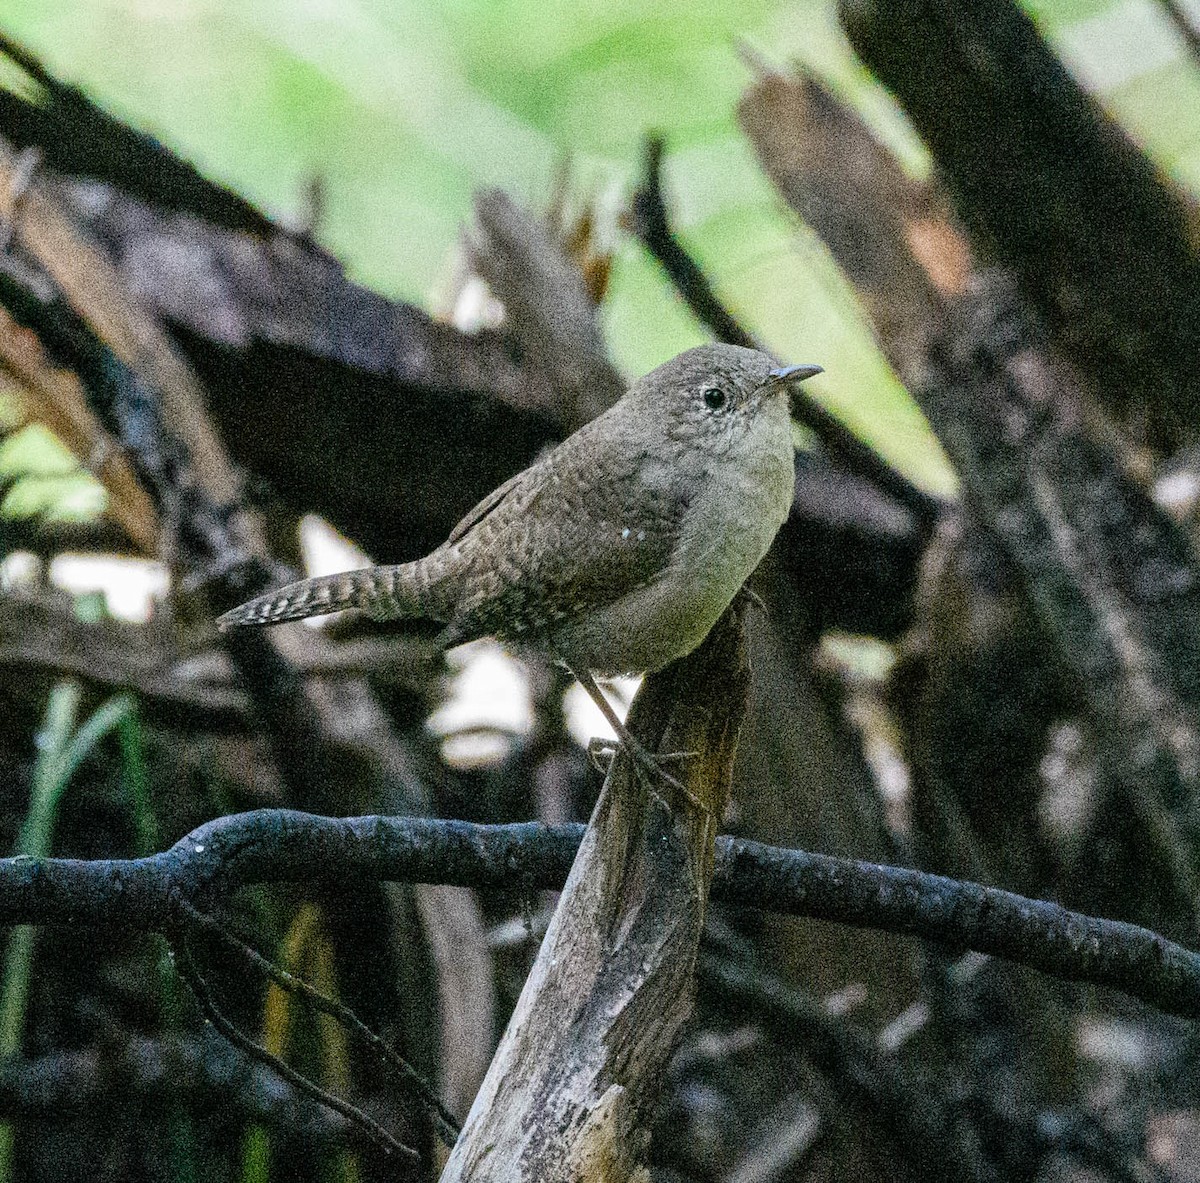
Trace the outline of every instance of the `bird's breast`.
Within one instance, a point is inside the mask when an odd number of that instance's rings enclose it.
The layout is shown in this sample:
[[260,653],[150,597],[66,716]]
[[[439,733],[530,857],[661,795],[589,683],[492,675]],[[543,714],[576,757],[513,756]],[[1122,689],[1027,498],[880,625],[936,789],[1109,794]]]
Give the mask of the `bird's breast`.
[[[765,421],[755,435],[722,452],[706,455],[696,448],[683,464],[655,465],[652,457],[638,467],[638,480],[671,504],[674,545],[666,564],[657,575],[609,605],[564,624],[554,634],[555,647],[571,662],[601,673],[644,672],[658,668],[696,648],[765,554],[791,506],[794,475],[790,430],[785,413],[782,424]],[[630,526],[629,542],[636,540],[644,522]]]

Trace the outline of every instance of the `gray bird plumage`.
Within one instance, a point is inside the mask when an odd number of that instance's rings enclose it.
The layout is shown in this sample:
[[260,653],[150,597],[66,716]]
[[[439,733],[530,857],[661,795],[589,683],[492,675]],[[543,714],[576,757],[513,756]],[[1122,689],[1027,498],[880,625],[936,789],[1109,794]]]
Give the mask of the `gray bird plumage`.
[[270,624],[355,607],[380,620],[427,619],[444,624],[441,640],[447,647],[486,635],[545,646],[572,668],[605,674],[650,672],[691,651],[702,640],[764,554],[787,514],[793,493],[793,449],[785,385],[816,373],[817,366],[781,370],[763,353],[731,345],[707,345],[687,351],[638,380],[618,402],[480,502],[436,551],[414,562],[304,580],[250,601],[219,618],[222,629]]

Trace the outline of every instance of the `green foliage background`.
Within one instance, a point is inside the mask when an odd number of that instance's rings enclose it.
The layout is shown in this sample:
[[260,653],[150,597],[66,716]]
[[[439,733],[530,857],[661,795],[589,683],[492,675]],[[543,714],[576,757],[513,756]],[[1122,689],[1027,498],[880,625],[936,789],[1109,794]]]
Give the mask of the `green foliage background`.
[[[679,227],[735,312],[783,356],[826,365],[815,393],[889,457],[927,486],[948,491],[953,478],[918,413],[875,350],[853,299],[816,240],[783,210],[736,127],[733,108],[751,76],[737,50],[747,44],[772,64],[800,60],[834,85],[918,173],[926,164],[923,152],[888,97],[857,65],[838,31],[832,0],[585,0],[55,0],[0,0],[0,26],[115,113],[163,140],[204,170],[285,221],[303,223],[312,181],[319,177],[325,200],[316,235],[341,258],[354,278],[390,295],[435,307],[451,272],[455,244],[476,187],[499,184],[535,207],[546,205],[563,162],[569,160],[575,191],[617,206],[636,175],[644,134],[654,128],[669,139],[668,182]],[[1200,182],[1200,78],[1160,6],[1149,0],[1040,0],[1027,6],[1069,62],[1166,169],[1191,186]],[[647,368],[704,337],[640,249],[626,241],[619,249],[605,321],[614,354],[631,373]]]

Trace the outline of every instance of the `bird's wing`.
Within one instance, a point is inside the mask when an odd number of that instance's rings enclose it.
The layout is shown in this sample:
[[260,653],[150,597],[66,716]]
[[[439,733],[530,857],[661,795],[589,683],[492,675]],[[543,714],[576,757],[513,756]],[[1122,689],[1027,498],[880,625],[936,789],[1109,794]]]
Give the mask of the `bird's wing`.
[[564,619],[613,603],[657,577],[670,561],[679,537],[679,523],[688,502],[678,489],[650,490],[639,480],[636,460],[616,464],[583,456],[592,468],[577,472],[569,456],[558,455],[555,464],[529,471],[492,496],[459,539],[464,594],[445,636],[448,644],[490,634],[510,639],[549,633]]
[[447,544],[452,544],[460,540],[463,536],[496,508],[509,494],[526,473],[519,472],[492,491],[473,507],[455,526],[446,540]]

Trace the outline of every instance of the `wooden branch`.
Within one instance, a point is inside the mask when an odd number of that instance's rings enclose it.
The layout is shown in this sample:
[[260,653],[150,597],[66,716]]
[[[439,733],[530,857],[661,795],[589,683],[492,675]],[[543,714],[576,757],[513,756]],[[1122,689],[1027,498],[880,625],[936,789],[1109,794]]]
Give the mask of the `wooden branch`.
[[[81,621],[64,598],[61,602],[4,594],[0,598],[0,671],[41,684],[66,675],[103,689],[131,689],[151,715],[183,717],[208,729],[245,731],[253,726],[253,705],[223,650],[184,654],[176,628],[153,620],[144,626],[109,620],[90,622]],[[298,673],[305,677],[349,682],[367,676],[415,691],[426,686],[435,651],[429,642],[413,637],[362,637],[335,643],[316,633],[294,660]]]
[[698,970],[702,985],[741,1017],[759,1021],[784,1045],[799,1047],[830,1084],[839,1099],[890,1141],[893,1151],[921,1168],[919,1176],[941,1183],[998,1183],[995,1167],[979,1141],[978,1131],[947,1101],[938,1087],[917,1066],[901,1063],[896,1056],[883,1053],[864,1031],[827,1013],[820,1002],[758,966],[704,952]]
[[116,440],[105,429],[88,405],[78,376],[51,364],[35,335],[19,327],[0,308],[0,371],[9,377],[25,418],[46,425],[66,446],[83,466],[99,480],[108,494],[107,514],[143,553],[154,553],[157,545],[159,524],[155,508],[138,482]]
[[[217,610],[239,602],[271,581],[276,569],[255,516],[242,510],[240,481],[208,414],[197,378],[153,317],[129,296],[112,270],[82,237],[53,195],[39,184],[23,196],[9,269],[0,272],[0,295],[17,321],[36,331],[48,349],[74,364],[93,409],[126,450],[144,488],[174,527],[173,557],[190,585],[204,587]],[[273,635],[224,634],[225,650],[250,692],[291,803],[331,812],[351,812],[367,801],[390,812],[425,811],[429,794],[412,758],[365,681],[344,681],[336,687],[302,681],[289,657],[313,645],[309,629],[277,629]],[[492,984],[474,899],[447,888],[419,886],[414,895],[426,929],[439,929],[433,949],[476,948],[473,975],[441,973],[447,1010],[453,1010],[464,990],[489,1000]],[[0,144],[0,181],[8,161]]]
[[[1034,1177],[1042,1163],[1069,1157],[1120,1183],[1134,1183],[1142,1173],[1132,1168],[1123,1149],[1106,1136],[1095,1114],[1083,1109],[1071,1110],[1071,1119],[1047,1124],[1039,1107],[994,1092],[988,1080],[960,1081],[949,1091],[930,1077],[918,1058],[887,1052],[860,1027],[830,1013],[820,1002],[744,956],[719,956],[706,949],[697,968],[703,991],[714,995],[743,1022],[753,1018],[763,1025],[778,1046],[803,1046],[805,1058],[820,1072],[838,1098],[855,1112],[872,1137],[882,1132],[896,1154],[912,1167],[915,1177],[945,1183],[997,1183],[1001,1180]],[[1019,1167],[1008,1150],[1020,1146]]]
[[[71,200],[71,210],[92,232],[117,245],[114,260],[124,283],[169,326],[207,387],[211,412],[235,461],[261,479],[273,496],[297,512],[317,511],[381,561],[414,558],[436,547],[469,507],[565,434],[555,389],[520,357],[509,334],[489,329],[470,334],[436,320],[419,307],[386,298],[348,279],[338,261],[291,239],[264,240],[140,206],[125,194],[114,193],[100,206]],[[429,464],[429,456],[452,455],[448,465]],[[84,192],[81,187],[62,185],[68,200]]]
[[[34,681],[67,675],[107,689],[133,688],[151,710],[197,717],[212,726],[248,724],[249,704],[245,695],[234,683],[227,663],[219,663],[216,670],[197,670],[195,662],[182,662],[175,637],[163,638],[158,630],[108,621],[89,623],[81,622],[68,606],[0,595],[0,671]],[[191,664],[191,676],[180,667]]]
[[235,1116],[234,1121],[261,1122],[280,1133],[291,1132],[318,1146],[343,1145],[346,1137],[356,1138],[355,1127],[339,1115],[298,1092],[262,1064],[248,1057],[205,1026],[193,1036],[171,1035],[153,1039],[128,1031],[106,1031],[106,1038],[79,1049],[50,1051],[41,1056],[8,1060],[0,1071],[0,1114],[7,1118],[31,1117],[60,1122],[66,1113],[83,1111],[121,1113],[128,1106],[160,1105],[169,1100],[196,1114],[211,1113],[215,1095]]
[[1128,470],[1121,447],[1084,395],[1073,370],[1056,356],[1002,273],[975,273],[969,247],[933,192],[907,181],[892,158],[858,119],[808,78],[763,77],[744,99],[739,112],[765,166],[797,211],[811,220],[864,300],[885,349],[945,448],[966,489],[968,509],[993,537],[1021,577],[1026,604],[1053,642],[1101,736],[1100,756],[1108,773],[1137,809],[1184,917],[1195,912],[1200,886],[1195,803],[1200,795],[1200,665],[1192,639],[1200,603],[1200,571],[1185,537]]
[[542,409],[560,419],[569,432],[578,428],[618,400],[627,384],[609,360],[593,303],[580,269],[551,234],[548,226],[518,205],[504,191],[492,189],[477,194],[474,203],[476,224],[467,241],[470,262],[505,308],[506,327],[519,346],[526,368],[537,377],[534,387],[546,387],[554,393],[553,403]]
[[[348,280],[338,260],[293,235],[252,233],[208,224],[189,213],[172,212],[169,192],[154,207],[116,190],[96,202],[94,180],[78,186],[40,170],[16,208],[16,222],[41,221],[47,206],[94,239],[82,257],[98,260],[98,291],[83,293],[77,307],[102,335],[124,315],[111,278],[136,296],[138,331],[154,344],[157,368],[174,381],[184,373],[183,358],[203,381],[210,418],[221,431],[233,461],[268,481],[273,492],[299,511],[319,511],[372,553],[393,560],[429,552],[472,504],[564,434],[555,389],[521,360],[508,335],[490,330],[471,334],[435,320],[418,307],[390,300]],[[22,99],[11,112],[0,92],[0,127],[35,131],[41,124],[22,121]],[[438,449],[453,449],[457,462],[443,470],[422,460]],[[153,321],[171,326],[173,362],[162,353]],[[194,374],[183,381],[180,409],[195,404]],[[210,494],[228,482],[206,482],[222,470],[197,466]],[[57,140],[45,154],[65,167],[76,161],[56,154]],[[0,187],[10,183],[15,171],[0,161]],[[134,354],[117,347],[117,338],[108,341],[127,362]],[[155,176],[169,187],[170,169]],[[392,430],[402,417],[406,432]]]
[[972,268],[970,251],[929,190],[906,176],[893,155],[877,140],[864,122],[809,75],[763,72],[739,102],[738,118],[762,166],[791,208],[817,232],[857,292],[874,327],[883,352],[904,382],[912,387],[923,372],[926,348],[942,323],[947,299],[963,290]]
[[[661,173],[664,140],[653,136],[647,143],[643,178],[631,202],[630,222],[635,233],[664,270],[695,316],[722,342],[763,350],[763,346],[727,312],[702,270],[671,231],[663,195]],[[829,456],[842,468],[868,482],[908,510],[924,533],[930,533],[944,507],[938,500],[912,484],[802,388],[791,390],[791,414],[815,435]]]
[[536,961],[445,1170],[441,1183],[563,1179],[612,1183],[647,1178],[641,1165],[648,1147],[650,1115],[668,1057],[692,1006],[694,966],[706,909],[717,824],[728,802],[737,735],[745,709],[749,675],[739,612],[733,610],[722,619],[698,651],[646,680],[631,709],[629,728],[652,751],[698,752],[679,771],[691,799],[668,800],[654,788],[647,793],[624,754],[616,756]]
[[0,35],[0,52],[24,69],[41,91],[35,103],[6,88],[0,91],[0,126],[19,147],[33,146],[46,153],[47,163],[60,172],[76,172],[118,185],[166,208],[190,211],[211,222],[269,237],[283,231],[242,198],[211,180],[156,140],[119,121],[94,103],[81,89],[57,80],[32,53],[7,36]]
[[976,0],[968,6],[952,0],[842,0],[838,10],[852,45],[869,69],[895,94],[928,146],[961,217],[992,260],[1015,276],[1024,297],[1084,379],[1089,395],[1134,434],[1167,453],[1200,436],[1200,399],[1192,360],[1200,350],[1200,258],[1195,247],[1199,217],[1194,201],[1160,172],[1069,74],[1015,0]]
[[38,176],[22,175],[20,161],[6,142],[0,140],[0,214],[12,227],[12,246],[17,254],[23,254],[52,283],[51,294],[63,300],[121,363],[138,372],[160,395],[165,413],[190,459],[190,471],[213,503],[230,513],[236,504],[241,485],[207,416],[204,396],[196,376],[154,317],[128,296],[115,270],[98,247],[83,236],[50,187]]
[[915,393],[961,475],[977,513],[1021,574],[1029,604],[1055,645],[1097,730],[1099,760],[1146,831],[1175,895],[1173,907],[1186,924],[1200,906],[1200,656],[1194,643],[1200,603],[1200,570],[1186,534],[1122,465],[1119,456],[1088,422],[1086,403],[1070,371],[1048,352],[1003,276],[982,276],[955,312],[953,327],[934,356],[925,384]]
[[[149,315],[126,293],[117,277],[79,233],[53,195],[36,182],[21,202],[11,254],[22,269],[0,271],[0,297],[15,320],[35,332],[48,350],[71,363],[79,374],[91,407],[124,449],[145,491],[174,525],[174,559],[190,583],[204,586],[218,609],[238,602],[270,582],[276,570],[256,521],[239,507],[240,481],[207,412],[195,376]],[[303,685],[287,657],[313,644],[308,629],[290,629],[263,636],[226,634],[223,639],[232,662],[250,689],[294,804],[340,812],[348,800],[370,800],[381,784],[414,786],[419,783],[384,714],[364,683],[343,683],[336,705],[326,687]],[[0,182],[11,161],[0,143]],[[398,810],[423,803],[397,800],[387,804]],[[357,762],[345,760],[348,748],[356,748]],[[350,783],[355,774],[375,784]]]

